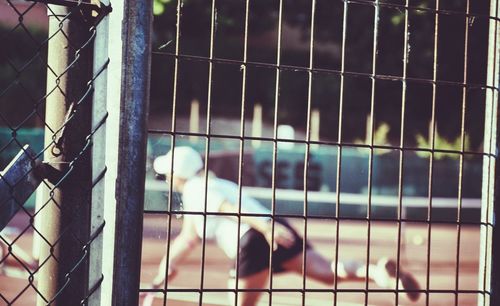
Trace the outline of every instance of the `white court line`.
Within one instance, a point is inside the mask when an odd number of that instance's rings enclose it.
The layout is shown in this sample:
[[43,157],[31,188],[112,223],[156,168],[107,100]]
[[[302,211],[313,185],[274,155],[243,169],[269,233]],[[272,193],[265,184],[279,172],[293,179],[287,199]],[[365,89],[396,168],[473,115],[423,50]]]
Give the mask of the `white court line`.
[[[337,195],[337,192],[308,191],[307,195],[308,201],[326,204],[335,204]],[[281,201],[302,201],[304,197],[304,191],[287,189],[276,189],[276,200]],[[365,205],[368,201],[368,194],[363,194],[345,193],[341,192],[340,197],[342,205]],[[399,207],[399,198],[396,196],[372,195],[371,200],[372,206]],[[420,208],[428,208],[429,204],[428,197],[403,196],[402,201],[403,207]],[[270,199],[272,194],[271,189],[259,187],[244,187],[242,189],[244,194],[259,199]],[[432,197],[432,207],[437,208],[458,208],[458,198],[453,198]],[[159,191],[168,191],[166,182],[155,180],[146,180],[146,190]],[[462,208],[468,208],[481,209],[481,199],[477,198],[462,198]]]
[[[273,295],[272,305],[279,306],[293,306],[301,304],[301,298],[298,293],[291,295],[285,294]],[[230,305],[228,301],[228,295],[224,292],[205,292],[202,302],[215,305],[226,306]],[[172,292],[168,291],[167,300],[172,300],[186,302],[199,303],[199,296],[198,292]],[[306,301],[308,305],[323,305],[329,300],[309,297],[306,296]],[[362,306],[360,305],[372,306],[372,305],[338,302],[337,305],[342,306]],[[264,296],[263,300],[258,303],[258,306],[269,306],[269,302]],[[157,293],[154,298],[163,299],[164,295],[161,293]],[[173,286],[169,286],[170,289],[187,289],[181,287]],[[141,288],[144,289],[149,285],[141,284]]]

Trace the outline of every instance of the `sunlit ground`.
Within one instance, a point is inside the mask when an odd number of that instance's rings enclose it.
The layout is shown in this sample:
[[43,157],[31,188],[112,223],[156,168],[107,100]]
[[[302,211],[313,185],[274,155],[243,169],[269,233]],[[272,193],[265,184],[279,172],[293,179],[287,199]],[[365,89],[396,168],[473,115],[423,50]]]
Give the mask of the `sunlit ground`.
[[[401,246],[400,253],[401,263],[405,269],[414,273],[422,288],[437,291],[428,295],[423,294],[416,303],[409,301],[404,293],[397,294],[390,292],[369,292],[367,296],[363,293],[348,293],[349,289],[364,289],[375,290],[379,289],[375,283],[355,282],[338,283],[339,292],[336,297],[331,293],[307,292],[307,289],[328,289],[328,287],[314,281],[306,280],[305,305],[332,305],[337,298],[337,305],[364,305],[365,301],[370,305],[426,305],[426,297],[430,305],[455,305],[455,296],[459,305],[474,305],[477,300],[477,293],[462,293],[457,295],[443,292],[449,290],[476,290],[478,285],[479,235],[479,226],[461,226],[459,248],[457,242],[458,232],[456,226],[440,225],[433,225],[428,239],[429,232],[426,225],[410,223],[401,229]],[[169,285],[172,289],[188,289],[187,292],[169,292],[167,305],[199,305],[200,300],[199,289],[225,289],[228,272],[233,263],[210,241],[206,244],[203,283],[201,277],[202,259],[202,247],[197,247],[180,267],[177,277]],[[341,221],[338,228],[339,245],[335,244],[337,233],[337,225],[335,221],[309,220],[307,224],[307,240],[327,258],[334,259],[337,246],[339,260],[355,259],[367,261],[368,226],[366,222]],[[144,224],[144,239],[142,255],[141,288],[147,289],[156,272],[157,265],[164,254],[168,221],[167,216],[145,215]],[[396,258],[398,249],[398,223],[382,222],[372,222],[370,228],[370,244],[369,261],[374,263],[383,256]],[[0,292],[4,299],[15,305],[34,305],[36,294],[26,278],[10,277],[5,275],[0,275]],[[272,288],[299,290],[304,289],[301,275],[280,274],[273,277]],[[272,305],[302,305],[302,294],[298,292],[272,292]],[[222,292],[203,293],[203,305],[228,305],[227,294]],[[15,243],[24,251],[31,253],[33,232],[26,232]],[[174,236],[179,232],[181,219],[172,219],[171,230]],[[290,220],[298,231],[304,233],[304,224],[302,220]],[[261,305],[269,305],[269,294],[264,294],[261,301]],[[163,305],[163,296],[158,294],[154,305]],[[25,221],[18,217],[12,224],[22,227]],[[430,246],[430,266],[428,265],[427,254]],[[0,301],[0,305],[7,305],[6,301]],[[14,235],[7,235],[13,240]],[[7,271],[14,271],[10,266]]]

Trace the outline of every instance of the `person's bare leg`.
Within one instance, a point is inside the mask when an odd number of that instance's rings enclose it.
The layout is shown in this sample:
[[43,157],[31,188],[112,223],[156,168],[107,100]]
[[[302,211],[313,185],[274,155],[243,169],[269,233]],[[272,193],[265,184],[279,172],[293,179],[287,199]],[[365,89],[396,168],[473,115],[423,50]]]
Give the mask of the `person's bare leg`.
[[[335,280],[335,268],[337,273],[337,281],[354,280],[364,280],[366,277],[366,264],[358,261],[354,261],[338,262],[336,268],[334,263],[324,257],[312,248],[308,248],[306,255],[306,276],[324,283],[327,284],[333,284]],[[297,273],[302,274],[303,256],[300,254],[282,264],[286,270]],[[369,265],[371,271],[376,268],[376,265]]]
[[[358,261],[337,262],[337,281],[354,280],[365,280],[368,275],[369,281],[375,281],[381,288],[395,288],[397,263],[393,260],[381,259],[376,265],[368,264],[369,271],[367,276],[367,265],[365,263]],[[306,252],[306,276],[329,285],[335,281],[335,263],[332,263],[311,248]],[[414,301],[418,300],[420,293],[420,287],[415,277],[410,273],[400,268],[399,274],[400,288],[407,290],[407,294],[410,300]],[[303,258],[301,253],[283,264],[284,269],[301,274],[302,272]]]
[[[268,268],[262,271],[246,277],[239,278],[238,283],[238,289],[263,289],[266,287],[269,277],[269,273]],[[262,293],[263,292],[238,292],[238,306],[252,306],[256,305]],[[228,282],[229,289],[235,289],[235,280],[231,278]],[[229,297],[230,301],[230,305],[234,305],[234,295],[231,294]]]
[[[335,276],[332,270],[331,262],[318,253],[314,249],[310,248],[306,252],[306,276],[324,283],[327,284],[333,284],[335,280]],[[283,263],[282,267],[289,271],[298,273],[302,274],[303,257],[302,253]]]

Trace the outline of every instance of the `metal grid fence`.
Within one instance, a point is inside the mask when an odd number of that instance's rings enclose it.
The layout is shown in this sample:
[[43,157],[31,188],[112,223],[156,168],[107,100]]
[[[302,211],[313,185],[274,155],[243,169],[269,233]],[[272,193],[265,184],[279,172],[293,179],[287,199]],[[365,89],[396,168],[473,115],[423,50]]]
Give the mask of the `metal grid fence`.
[[[106,69],[107,63],[93,69],[93,47],[98,25],[109,12],[109,7],[78,1],[29,1],[1,0],[2,16],[6,17],[0,24],[2,33],[0,39],[2,46],[0,53],[1,76],[0,83],[0,124],[3,130],[0,147],[1,163],[0,188],[1,192],[0,275],[2,286],[0,300],[2,305],[87,305],[89,299],[100,286],[103,275],[93,275],[89,268],[89,254],[95,240],[102,233],[104,222],[97,224],[91,215],[93,188],[103,179],[105,168],[92,168],[91,152],[94,134],[101,130],[107,115],[92,116],[93,93],[96,79]],[[44,128],[45,143],[39,143],[36,133],[30,133],[33,127]],[[33,198],[36,189],[36,206]]]
[[[0,184],[2,230],[0,234],[1,302],[7,304],[57,304],[66,305],[110,303],[134,306],[138,293],[158,293],[162,304],[176,304],[175,294],[194,293],[194,304],[212,303],[210,296],[214,293],[218,303],[228,292],[236,305],[242,292],[262,292],[265,305],[280,303],[280,296],[297,294],[292,304],[341,304],[351,294],[359,304],[406,304],[404,293],[420,293],[422,306],[441,302],[453,305],[495,305],[492,287],[492,241],[495,229],[493,221],[497,125],[498,75],[498,5],[469,1],[381,0],[295,1],[280,0],[264,4],[247,0],[226,11],[223,0],[202,1],[154,1],[173,15],[170,34],[156,36],[169,39],[153,53],[155,63],[169,62],[170,91],[169,96],[170,127],[149,129],[150,135],[164,137],[160,155],[173,146],[190,144],[205,156],[205,180],[214,167],[231,168],[236,160],[236,173],[231,174],[238,186],[238,212],[201,211],[182,211],[176,193],[169,192],[167,209],[145,208],[144,215],[145,233],[153,216],[166,216],[167,263],[180,223],[174,216],[195,215],[204,219],[198,287],[193,277],[186,288],[167,281],[158,288],[143,286],[136,291],[139,272],[140,251],[137,245],[142,216],[141,187],[144,144],[140,130],[147,107],[145,88],[149,86],[149,3],[117,2],[126,23],[104,35],[122,34],[123,58],[110,59],[121,64],[119,148],[110,153],[118,159],[116,169],[96,154],[95,137],[103,134],[104,124],[116,127],[107,117],[117,117],[118,109],[109,114],[95,101],[108,98],[92,96],[109,62],[94,44],[107,47],[107,42],[96,42],[97,29],[111,7],[67,0],[21,2],[4,0],[5,6],[16,19],[0,37],[5,46],[0,52],[0,122],[7,130],[7,140],[1,144],[2,169]],[[332,231],[325,236],[332,241],[326,256],[333,260],[334,283],[329,287],[314,287],[307,281],[307,254],[303,250],[299,285],[279,284],[271,269],[264,288],[241,289],[237,270],[234,284],[229,288],[213,287],[212,246],[206,239],[207,219],[224,215],[243,225],[246,218],[271,218],[271,240],[279,218],[286,218],[298,227],[304,245],[315,244],[318,219]],[[370,265],[382,254],[373,246],[385,238],[376,234],[381,224],[395,227],[395,238],[388,254],[395,258],[397,279],[413,256],[407,247],[405,234],[414,224],[425,230],[420,238],[426,255],[419,267],[420,289],[406,290],[397,282],[390,288],[374,287],[369,280],[371,273],[367,268],[360,286],[343,285],[339,275],[341,254],[351,245],[342,243],[345,225],[356,235],[364,235],[361,259]],[[433,280],[435,237],[443,227],[452,228],[444,237],[452,241],[453,267],[446,277],[454,280],[451,287],[439,287]],[[423,147],[409,140],[412,118],[418,118],[413,96],[419,85],[429,88],[429,134]],[[379,152],[390,151],[397,157],[392,166],[397,167],[396,188],[392,196],[381,196],[375,188],[377,166]],[[482,162],[481,216],[471,218],[465,209],[477,202],[466,200],[467,184],[475,185],[465,174],[471,158]],[[451,64],[441,49],[454,28],[445,26],[447,17],[457,19],[463,33],[459,36],[459,76],[442,74],[442,67]],[[425,154],[426,196],[418,199],[407,196],[405,186],[415,168],[408,168],[412,153]],[[442,181],[438,179],[439,159],[444,155],[457,157],[454,203],[439,197]],[[292,191],[283,191],[282,158],[290,145],[302,147],[300,162],[295,165],[294,174],[299,180]],[[462,255],[473,248],[463,242],[471,227],[477,231],[477,266],[472,285],[463,278]],[[255,57],[253,28],[274,24],[273,55],[266,58]],[[326,175],[335,178],[328,192],[315,182],[314,158],[322,148],[336,165]],[[263,183],[251,183],[252,159],[260,145],[270,152],[270,174]],[[198,98],[206,115],[204,128],[195,123],[187,132],[181,125],[188,99]],[[390,110],[396,113],[396,141],[381,142],[377,137],[377,120]],[[458,145],[451,149],[441,144],[437,124],[443,118],[458,121]],[[264,109],[255,105],[253,116],[271,118],[270,134],[250,133],[246,122],[255,99],[264,99]],[[301,109],[303,136],[295,138],[280,135],[280,127],[294,108]],[[246,193],[255,197],[264,192],[269,205],[269,214],[242,213],[241,200]],[[40,5],[49,12],[49,34],[38,37],[26,24]],[[306,60],[289,55],[290,25],[304,29]],[[393,45],[400,44],[400,59],[386,58],[386,21],[400,25]],[[217,46],[226,40],[224,26],[239,24],[240,50],[233,52]],[[106,167],[119,174],[106,197],[108,214],[102,211],[103,189]],[[366,171],[354,172],[348,156],[352,150],[366,151]],[[360,124],[352,113],[368,114],[365,141],[355,141],[351,132]],[[45,143],[36,148],[24,128],[34,125],[45,127]],[[235,110],[239,113],[237,128],[224,128],[219,116]],[[318,66],[323,50],[339,55],[337,64]],[[329,9],[333,9],[335,26],[321,29],[319,21]],[[429,59],[430,70],[414,76],[413,70],[421,57]],[[366,188],[357,193],[346,190],[348,181],[363,180]],[[441,219],[435,211],[443,204],[455,211],[451,218]],[[288,106],[287,98],[292,100],[301,86],[306,89],[299,105]],[[424,217],[416,218],[408,213],[412,205],[426,208]],[[379,97],[386,84],[397,84],[397,94]],[[427,39],[428,53],[414,40],[420,29]],[[185,21],[191,15],[209,21],[192,28]],[[379,204],[387,200],[394,211],[380,217]],[[314,87],[322,82],[338,89],[317,94]],[[31,209],[25,203],[38,186],[36,208]],[[288,85],[290,74],[303,74],[305,82]],[[456,102],[458,112],[439,105],[446,99]],[[353,47],[352,43],[368,32],[368,44]],[[348,205],[362,206],[361,216],[350,215]],[[291,213],[285,196],[300,204],[298,210]],[[232,143],[232,155],[219,154],[226,142]],[[468,137],[481,138],[482,144],[470,149]],[[328,35],[334,36],[333,48],[319,42]],[[151,241],[144,239],[143,259],[149,254]],[[355,100],[367,101],[365,108],[351,108]],[[473,51],[487,45],[480,62]],[[111,250],[112,258],[103,258],[104,245]],[[231,97],[233,103],[219,104],[220,97]],[[194,44],[184,38],[194,34],[200,34]],[[319,135],[317,117],[322,118],[322,129],[327,131]],[[46,86],[34,77],[47,74]],[[416,23],[417,16],[427,16],[427,23]],[[236,74],[225,74],[223,67],[232,67]],[[146,188],[156,185],[147,174]],[[309,297],[314,294],[323,294],[320,302]],[[196,5],[203,14],[193,14],[192,5]],[[158,272],[166,279],[168,265]],[[328,208],[318,212],[315,201]],[[205,87],[184,88],[191,82]],[[326,111],[329,105],[336,105],[337,112]],[[103,231],[109,233],[107,242],[103,242]],[[239,23],[229,17],[240,14]],[[400,63],[390,70],[388,62]],[[104,263],[113,265],[104,273]],[[329,101],[318,105],[316,98]],[[274,261],[271,250],[265,256]],[[34,239],[33,255],[28,254]],[[269,74],[253,74],[260,69]],[[235,267],[241,265],[237,253]],[[352,84],[365,84],[353,90]],[[254,87],[260,77],[264,83]],[[20,32],[23,39],[15,41]]]
[[[343,222],[360,221],[367,234],[365,259],[367,264],[375,260],[371,241],[381,237],[373,237],[372,229],[378,221],[397,226],[397,240],[393,250],[398,267],[395,271],[399,278],[400,267],[405,263],[404,246],[405,242],[404,231],[407,224],[419,224],[426,227],[424,239],[427,254],[420,280],[423,305],[432,305],[440,294],[453,296],[450,305],[462,305],[462,296],[469,296],[480,305],[489,305],[491,293],[489,255],[492,230],[493,189],[496,139],[496,120],[498,81],[497,36],[498,10],[496,1],[491,1],[490,11],[476,11],[473,1],[457,1],[458,7],[449,6],[443,1],[336,1],[341,11],[340,68],[328,69],[316,66],[315,16],[319,14],[324,1],[301,1],[302,9],[308,6],[304,20],[308,20],[308,64],[284,64],[284,15],[287,7],[299,4],[284,0],[277,1],[276,32],[275,62],[255,61],[249,59],[250,17],[257,6],[248,1],[241,5],[244,18],[241,36],[243,43],[240,55],[227,58],[216,55],[218,28],[222,26],[222,1],[200,4],[210,15],[210,26],[207,55],[200,55],[205,51],[193,51],[184,40],[183,31],[190,25],[181,19],[190,14],[187,1],[177,1],[174,37],[168,42],[172,52],[161,50],[153,53],[154,59],[171,62],[172,97],[168,99],[171,127],[150,129],[150,135],[161,135],[169,139],[161,154],[170,148],[187,144],[197,148],[204,156],[206,179],[213,162],[212,156],[217,154],[214,143],[221,141],[237,143],[237,183],[240,191],[238,213],[230,214],[241,225],[243,217],[270,217],[273,221],[280,216],[301,220],[305,250],[309,223],[317,219],[327,220],[333,224],[334,251],[329,256],[334,259],[334,271],[337,276],[340,242],[340,227]],[[209,268],[208,242],[205,236],[207,218],[223,215],[219,212],[208,211],[206,206],[202,211],[183,211],[175,206],[176,194],[169,192],[167,209],[145,209],[145,223],[151,215],[168,215],[166,256],[169,263],[170,243],[176,235],[174,215],[200,215],[205,219],[200,258],[201,262],[198,286],[176,287],[167,282],[159,288],[143,287],[142,292],[157,292],[164,305],[176,302],[166,298],[180,292],[190,292],[198,296],[193,302],[202,305],[213,292],[235,293],[233,301],[238,304],[238,292],[253,291],[265,293],[269,305],[273,304],[273,296],[283,293],[297,293],[301,296],[299,304],[307,305],[306,295],[313,293],[331,293],[324,305],[341,303],[342,294],[354,293],[363,296],[361,303],[370,304],[370,297],[379,293],[390,293],[393,305],[403,303],[399,293],[406,291],[397,284],[391,289],[375,289],[369,284],[368,269],[363,287],[354,289],[340,286],[338,280],[329,288],[311,289],[306,284],[306,253],[303,254],[302,285],[298,287],[274,288],[272,270],[265,288],[239,289],[237,280],[235,287],[224,289],[211,287],[203,273]],[[245,188],[246,155],[253,152],[255,141],[269,143],[272,148],[272,176],[270,188],[270,214],[259,215],[241,213],[241,198]],[[303,145],[302,191],[299,200],[302,206],[301,216],[277,212],[279,178],[278,174],[280,147],[284,143]],[[214,72],[222,66],[235,66],[240,72],[239,126],[237,134],[233,131],[213,132],[218,119],[214,114],[216,80]],[[282,113],[287,111],[281,88],[285,72],[301,72],[307,75],[307,96],[305,100],[305,137],[301,140],[282,137],[278,133]],[[360,217],[343,216],[341,206],[350,199],[342,194],[343,178],[352,174],[344,172],[343,154],[351,148],[360,148],[368,151],[367,185],[365,215]],[[247,83],[250,70],[259,68],[273,71],[274,77],[267,86],[273,93],[272,106],[267,110],[272,120],[272,136],[267,137],[251,135],[247,128],[248,106],[256,102],[248,100]],[[331,215],[310,215],[311,182],[309,174],[312,157],[320,146],[336,152],[336,173],[329,173],[337,178],[335,192],[328,195],[334,211]],[[397,192],[392,198],[396,211],[395,217],[381,218],[374,215],[376,207],[372,199],[376,198],[373,188],[374,162],[378,151],[397,151]],[[195,72],[182,72],[182,66],[192,62],[199,62],[206,77],[206,88],[201,96],[206,111],[205,126],[202,131],[184,130],[179,123],[187,103],[181,92],[182,83],[180,73],[185,73],[190,80],[199,77]],[[340,89],[338,99],[332,99],[338,106],[338,118],[324,118],[336,124],[327,128],[337,131],[337,136],[322,140],[313,136],[314,85],[320,76],[335,76]],[[366,142],[359,144],[346,137],[346,84],[351,78],[369,81],[369,106]],[[455,241],[453,278],[455,283],[450,290],[434,287],[432,280],[431,243],[434,231],[442,224],[456,228],[451,236]],[[435,166],[440,154],[449,154],[458,158],[458,181],[453,206],[455,211],[452,220],[442,221],[435,217],[436,199]],[[426,154],[428,193],[422,204],[427,212],[424,218],[416,219],[405,215],[407,196],[404,191],[407,156],[416,152]],[[408,141],[406,122],[416,113],[408,113],[409,88],[420,84],[430,87],[430,127],[427,147],[422,148]],[[384,81],[399,85],[399,104],[384,112],[393,112],[399,119],[399,135],[396,144],[378,143],[375,137],[377,109],[377,90]],[[401,61],[400,70],[394,73],[384,73],[384,63],[379,63],[384,51],[379,45],[380,23],[388,16],[381,13],[385,8],[397,11],[402,19],[401,57],[393,61]],[[462,27],[461,45],[463,51],[461,75],[450,80],[440,74],[440,63],[447,59],[439,53],[441,38],[453,34],[441,31],[442,19],[450,16],[459,19]],[[437,142],[437,113],[440,91],[448,87],[460,92],[458,99],[459,111],[444,116],[459,122],[458,148],[442,148]],[[347,66],[357,59],[349,58],[348,39],[352,41],[350,24],[355,16],[350,14],[360,8],[368,10],[372,18],[359,23],[373,30],[371,48],[366,53],[371,67],[366,71],[355,71]],[[471,222],[463,214],[464,169],[467,161],[474,158],[483,161],[483,187],[481,217]],[[420,14],[427,15],[434,24],[423,32],[431,41],[431,74],[426,76],[408,75],[409,62],[424,54],[412,54],[410,48],[419,48],[410,44],[410,35],[419,30],[413,28],[412,17]],[[478,285],[465,288],[460,284],[461,272],[460,259],[464,248],[461,237],[466,226],[480,228]],[[474,23],[483,22],[482,35],[488,36],[488,61],[481,63],[485,79],[474,79],[470,71],[474,69],[470,56],[475,36],[470,34]],[[467,148],[467,138],[471,128],[485,130],[483,147],[476,150]],[[484,127],[481,122],[467,122],[472,102],[483,104]],[[476,90],[482,93],[476,98],[471,98]],[[163,274],[168,279],[168,264]],[[271,251],[268,255],[271,263],[273,259]],[[226,159],[222,162],[228,166],[230,161]],[[237,256],[236,267],[240,264]]]

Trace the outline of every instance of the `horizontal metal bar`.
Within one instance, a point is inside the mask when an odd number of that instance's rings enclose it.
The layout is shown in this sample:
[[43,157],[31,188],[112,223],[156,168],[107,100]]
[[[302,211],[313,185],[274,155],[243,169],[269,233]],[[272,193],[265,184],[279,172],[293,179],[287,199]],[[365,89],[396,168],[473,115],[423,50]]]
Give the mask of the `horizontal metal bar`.
[[485,18],[490,20],[499,21],[500,19],[498,17],[485,14],[477,14],[451,10],[430,8],[429,7],[415,6],[384,2],[375,2],[372,0],[340,0],[349,4],[353,4],[373,6],[380,7],[391,8],[410,11],[414,11],[425,12],[433,14],[446,15],[451,15],[467,17],[478,18]]
[[175,136],[193,136],[211,138],[231,139],[238,140],[257,140],[271,142],[293,143],[300,144],[307,144],[328,145],[332,146],[357,148],[374,149],[397,150],[402,151],[422,152],[435,153],[445,153],[461,155],[466,155],[488,157],[496,158],[498,154],[493,154],[475,151],[460,151],[456,150],[434,149],[427,148],[407,147],[384,145],[380,145],[360,144],[344,142],[330,141],[321,141],[289,139],[247,136],[231,135],[201,133],[174,131],[160,130],[156,129],[152,129],[147,132],[153,134],[165,134]]
[[[96,1],[90,2],[84,2],[81,0],[24,0],[27,1],[31,1],[35,3],[43,3],[47,5],[56,5],[73,9],[77,8],[89,15],[91,23],[94,26],[100,23],[103,19],[107,15],[112,12],[111,4],[107,5],[99,1],[99,4],[93,3]],[[48,15],[54,15],[54,13],[50,7],[48,7],[50,14]],[[70,12],[68,16],[72,13]],[[96,14],[92,13],[95,12]]]
[[24,0],[39,3],[57,5],[73,8],[75,7],[79,7],[99,12],[103,10],[103,8],[111,8],[102,4],[103,3],[97,4],[93,3],[74,0]]
[[220,288],[203,288],[203,290],[196,288],[169,288],[168,290],[158,289],[151,289],[141,288],[140,292],[155,292],[159,293],[178,292],[203,293],[212,293],[221,292],[225,293],[230,292],[251,292],[274,293],[278,292],[289,293],[333,293],[331,294],[340,293],[390,293],[413,292],[418,292],[432,294],[441,294],[445,293],[456,294],[490,294],[490,292],[475,290],[448,290],[444,289],[416,290],[405,290],[383,289],[374,288],[366,289],[347,288],[329,289],[310,288],[306,289],[284,288],[263,289],[251,288],[226,289]]
[[[307,191],[307,195],[308,201],[336,205],[337,192]],[[276,189],[276,200],[285,201],[302,201],[304,197],[304,190],[280,189]],[[370,198],[373,206],[388,207],[399,207],[399,196],[371,195]],[[367,201],[369,195],[365,194],[345,193],[341,192],[341,205],[358,205]],[[410,197],[403,197],[403,206],[407,208],[427,208],[429,204],[429,197],[408,196]],[[269,198],[271,190],[268,188],[243,186],[242,190],[244,194],[256,198]],[[434,197],[432,200],[432,208],[458,208],[457,198]],[[167,192],[169,190],[167,185],[164,181],[150,180],[146,180],[146,190],[159,191]],[[462,198],[462,208],[472,208],[477,209],[481,208],[481,199],[477,198]]]
[[343,216],[339,217],[323,215],[310,215],[277,213],[273,215],[272,213],[267,214],[249,213],[229,213],[211,212],[189,211],[146,210],[144,210],[144,214],[159,215],[165,215],[169,216],[174,215],[187,215],[210,216],[256,217],[300,219],[304,220],[306,219],[312,219],[328,221],[348,221],[365,222],[404,223],[441,225],[479,226],[492,228],[495,224],[483,222],[457,221],[437,220],[408,219],[408,218],[395,219],[381,218],[371,216],[370,218],[364,217],[345,217]]
[[41,182],[41,179],[36,176],[34,172],[35,164],[35,152],[26,144],[0,175],[0,231],[4,228],[25,203]]
[[389,81],[421,83],[433,85],[444,85],[462,87],[469,89],[489,89],[498,91],[500,88],[496,86],[489,86],[486,84],[468,83],[458,82],[439,80],[435,80],[420,78],[405,77],[392,75],[375,74],[369,73],[342,71],[333,69],[315,68],[310,68],[301,66],[285,65],[280,65],[262,62],[242,61],[219,58],[210,58],[201,56],[187,55],[177,55],[173,53],[154,51],[153,55],[173,57],[177,59],[207,62],[221,64],[243,65],[246,66],[283,70],[284,71],[305,72],[318,73],[333,74],[346,77],[363,77],[378,80],[384,80]]

